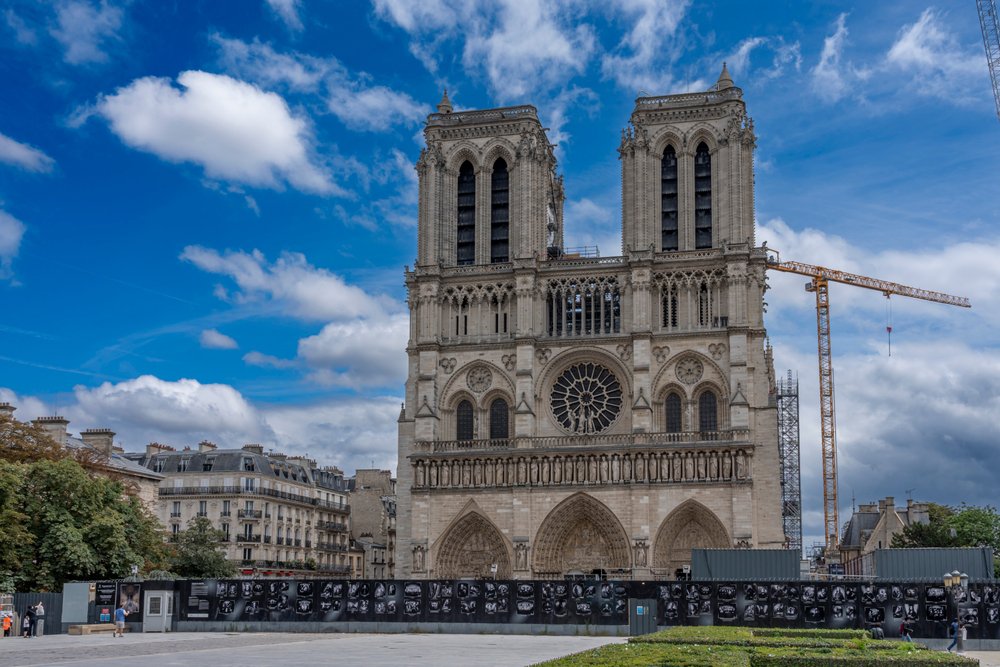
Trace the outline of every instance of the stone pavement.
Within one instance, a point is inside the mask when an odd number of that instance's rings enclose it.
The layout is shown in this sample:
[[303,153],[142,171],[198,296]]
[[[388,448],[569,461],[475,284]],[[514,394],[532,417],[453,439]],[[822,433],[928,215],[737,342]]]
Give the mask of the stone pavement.
[[221,633],[174,633],[170,634],[127,634],[122,638],[113,638],[109,635],[76,636],[56,635],[26,640],[22,638],[0,639],[0,665],[7,667],[50,665],[72,665],[76,667],[109,667],[120,666],[162,667],[204,664],[213,667],[258,667],[333,664],[355,664],[367,667],[432,667],[473,664],[477,667],[519,667],[614,642],[625,642],[624,638],[508,635],[374,634]]

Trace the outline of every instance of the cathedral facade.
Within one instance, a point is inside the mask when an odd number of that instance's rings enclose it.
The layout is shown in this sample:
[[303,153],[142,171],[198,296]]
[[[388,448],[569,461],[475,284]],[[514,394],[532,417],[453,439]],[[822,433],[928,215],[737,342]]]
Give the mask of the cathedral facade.
[[690,560],[690,548],[781,547],[783,543],[773,364],[763,323],[765,250],[755,244],[753,151],[756,137],[741,94],[724,68],[718,83],[707,92],[639,98],[618,148],[622,167],[622,257],[588,257],[563,250],[563,185],[552,148],[533,106],[454,112],[446,96],[425,126],[426,145],[417,164],[420,186],[417,261],[405,274],[410,312],[409,371],[399,428],[396,564],[398,576],[409,578],[549,578],[596,573],[625,578],[671,577]]

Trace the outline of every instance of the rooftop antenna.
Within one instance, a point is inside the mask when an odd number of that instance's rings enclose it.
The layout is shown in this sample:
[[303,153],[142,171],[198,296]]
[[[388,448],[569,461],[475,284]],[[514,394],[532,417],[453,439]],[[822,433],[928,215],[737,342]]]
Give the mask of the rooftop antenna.
[[912,492],[916,489],[912,488],[909,488],[911,489],[906,489],[905,492],[906,492],[908,501],[912,501]]

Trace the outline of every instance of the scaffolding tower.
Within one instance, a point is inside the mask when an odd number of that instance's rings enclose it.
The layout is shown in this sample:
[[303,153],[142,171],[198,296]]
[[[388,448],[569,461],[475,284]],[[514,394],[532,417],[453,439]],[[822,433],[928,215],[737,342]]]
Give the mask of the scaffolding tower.
[[782,517],[784,534],[787,541],[787,548],[802,551],[802,524],[801,501],[799,401],[799,389],[798,380],[789,369],[786,376],[778,381],[777,392],[778,423],[782,503]]

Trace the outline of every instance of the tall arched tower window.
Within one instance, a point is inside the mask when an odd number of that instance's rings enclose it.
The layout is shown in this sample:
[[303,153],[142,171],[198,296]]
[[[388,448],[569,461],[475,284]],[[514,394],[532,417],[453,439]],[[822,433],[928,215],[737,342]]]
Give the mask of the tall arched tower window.
[[465,161],[460,167],[457,186],[457,231],[456,260],[458,265],[474,264],[475,259],[475,198],[476,193],[475,172],[471,162]]
[[678,394],[672,392],[666,397],[665,404],[665,431],[669,433],[678,433],[682,431],[681,416],[681,399]]
[[473,440],[474,436],[474,430],[473,407],[471,402],[467,400],[463,400],[458,405],[456,411],[456,440],[463,441]]
[[509,175],[506,162],[501,158],[494,163],[491,184],[491,263],[509,262]]
[[712,247],[712,201],[711,156],[707,145],[703,142],[697,146],[695,158],[695,247],[699,249]]
[[711,391],[705,391],[699,398],[699,431],[703,432],[718,431],[717,406],[717,399],[715,394]]
[[661,160],[661,251],[677,251],[679,247],[678,234],[678,179],[677,158],[675,150],[672,146],[667,146]]
[[508,404],[503,398],[498,398],[490,404],[490,439],[507,439],[509,436],[508,411]]

